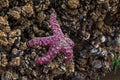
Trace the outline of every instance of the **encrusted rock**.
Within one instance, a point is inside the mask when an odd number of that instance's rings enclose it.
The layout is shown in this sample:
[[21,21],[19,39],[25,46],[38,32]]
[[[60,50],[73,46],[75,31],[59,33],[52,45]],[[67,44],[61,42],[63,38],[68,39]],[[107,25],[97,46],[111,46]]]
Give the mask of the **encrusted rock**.
[[75,72],[75,64],[73,63],[69,64],[71,65],[67,65],[66,70],[66,74],[68,75],[73,72]]
[[93,67],[98,69],[102,67],[103,66],[101,61],[97,60],[95,60],[95,62],[94,60],[92,64],[93,66]]
[[[63,0],[0,0],[0,79],[3,80],[19,80],[17,79],[26,80],[81,80],[98,80],[107,73],[112,71],[113,69],[113,62],[115,57],[118,56],[119,61],[120,59],[120,50],[119,52],[120,45],[120,29],[119,25],[120,21],[119,0]],[[57,19],[59,22],[62,30],[65,35],[67,34],[67,37],[71,38],[75,43],[74,52],[74,56],[73,60],[75,60],[68,65],[63,64],[63,58],[66,56],[59,54],[54,60],[49,63],[45,65],[39,65],[34,62],[34,60],[37,56],[41,56],[48,51],[48,47],[37,46],[32,48],[27,46],[26,43],[29,40],[36,37],[43,37],[52,35],[51,28],[48,20],[50,16],[54,11],[57,15]]]
[[7,55],[4,53],[2,54],[2,58],[0,62],[1,63],[0,66],[5,67],[6,67],[6,66],[8,63]]
[[34,14],[33,7],[31,4],[26,4],[26,5],[22,7],[22,14],[25,16],[30,17]]
[[42,23],[46,16],[44,13],[45,12],[39,12],[37,16],[38,22],[41,23]]
[[100,29],[103,27],[104,23],[103,21],[99,21],[96,23],[96,27],[98,27]]
[[9,45],[13,45],[14,41],[15,43],[15,38],[9,38],[8,43]]
[[20,50],[26,50],[27,48],[27,43],[25,42],[23,43],[21,43]]
[[2,16],[0,16],[0,26],[3,25],[9,25],[7,20]]
[[[41,0],[37,2],[40,3],[34,7],[37,9],[35,10],[39,12],[39,11],[43,11],[49,8],[47,7],[50,5],[50,1],[48,0]],[[43,5],[43,3],[44,3],[44,4]]]
[[20,57],[16,57],[15,59],[14,57],[10,63],[11,66],[19,66],[20,64]]
[[7,39],[6,38],[2,38],[1,40],[0,38],[0,45],[4,45],[5,46],[9,43]]
[[[5,72],[6,68],[1,66],[0,67],[0,75],[1,75]],[[0,63],[1,65],[1,60]]]
[[17,73],[13,73],[12,76],[13,74],[13,80],[17,80],[19,77]]
[[120,43],[120,35],[119,33],[116,39],[116,41],[119,45]]
[[1,0],[0,3],[0,10],[4,8],[9,6],[9,0]]
[[110,62],[106,62],[108,61],[104,62],[103,66],[105,67],[103,68],[109,69],[110,67]]
[[15,29],[17,30],[10,31],[9,36],[10,37],[14,37],[22,35],[21,34],[21,30],[19,29]]
[[12,73],[8,71],[7,71],[3,73],[1,77],[1,80],[13,79],[12,78]]
[[8,22],[4,17],[0,16],[0,30],[4,31],[5,32],[9,32],[11,30],[9,25]]
[[28,80],[28,79],[25,75],[24,77],[23,75],[22,80]]
[[68,0],[68,6],[71,8],[78,8],[79,4],[80,4],[79,0]]
[[12,50],[12,54],[15,55],[18,51],[18,49],[17,48],[13,48]]
[[2,80],[17,80],[18,78],[18,74],[14,73],[16,72],[9,71],[7,71],[3,73],[1,79]]
[[7,34],[4,32],[0,30],[0,38],[3,37],[7,37]]
[[50,62],[48,66],[52,69],[58,68],[60,66],[55,62]]
[[9,15],[15,19],[19,19],[21,16],[20,17],[20,12],[19,12],[15,10],[9,10],[8,15]]
[[[34,32],[37,33],[41,31],[39,30],[37,25],[34,25],[33,28]],[[40,19],[40,23],[44,20],[41,21]],[[39,21],[39,18],[38,19]]]

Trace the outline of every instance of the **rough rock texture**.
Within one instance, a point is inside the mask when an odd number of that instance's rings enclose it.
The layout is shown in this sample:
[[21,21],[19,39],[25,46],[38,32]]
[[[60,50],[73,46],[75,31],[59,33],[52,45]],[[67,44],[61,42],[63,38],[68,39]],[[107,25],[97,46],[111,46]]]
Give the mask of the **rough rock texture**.
[[[0,0],[0,74],[1,80],[7,80],[5,79],[12,80],[99,80],[107,73],[112,71],[113,69],[113,61],[116,55],[120,61],[120,9],[120,1],[118,0]],[[38,56],[42,56],[48,51],[48,47],[36,46],[31,48],[27,47],[26,42],[36,37],[41,37],[48,36],[53,34],[51,30],[49,21],[50,15],[50,14],[54,12],[57,14],[57,19],[60,24],[62,30],[65,35],[72,39],[75,43],[74,52],[73,51],[74,58],[72,62],[68,65],[63,64],[63,58],[66,57],[62,54],[58,55],[53,61],[45,65],[39,65],[34,62],[34,59]]]

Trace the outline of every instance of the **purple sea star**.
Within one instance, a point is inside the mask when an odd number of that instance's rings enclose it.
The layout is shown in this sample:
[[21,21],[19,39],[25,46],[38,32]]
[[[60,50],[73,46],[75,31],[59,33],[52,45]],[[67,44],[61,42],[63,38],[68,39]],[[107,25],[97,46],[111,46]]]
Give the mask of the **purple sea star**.
[[29,41],[28,42],[28,46],[31,46],[29,47],[38,45],[45,46],[50,46],[50,47],[47,53],[42,57],[37,57],[35,60],[36,63],[41,64],[45,64],[53,60],[60,52],[60,51],[64,53],[66,55],[65,62],[67,65],[73,57],[73,52],[74,42],[69,38],[65,37],[61,29],[60,28],[60,24],[59,26],[57,19],[56,21],[56,16],[53,12],[50,17],[50,22],[53,33],[53,34],[52,36],[44,37],[40,37],[33,39]]

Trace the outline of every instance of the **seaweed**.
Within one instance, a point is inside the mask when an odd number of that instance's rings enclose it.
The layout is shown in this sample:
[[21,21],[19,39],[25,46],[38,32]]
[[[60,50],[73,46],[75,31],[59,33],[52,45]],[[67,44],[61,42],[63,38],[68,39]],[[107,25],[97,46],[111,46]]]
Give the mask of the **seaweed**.
[[119,67],[119,60],[117,56],[115,56],[113,63],[114,61],[114,74],[116,74]]

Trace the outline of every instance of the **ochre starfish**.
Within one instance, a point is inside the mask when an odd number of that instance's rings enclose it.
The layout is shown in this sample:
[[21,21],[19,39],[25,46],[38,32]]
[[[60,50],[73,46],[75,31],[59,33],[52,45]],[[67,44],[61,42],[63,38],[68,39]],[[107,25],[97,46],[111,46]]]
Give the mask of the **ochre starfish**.
[[70,62],[70,61],[73,57],[73,52],[74,42],[69,38],[65,37],[61,29],[60,28],[60,24],[59,26],[57,19],[56,21],[56,16],[53,12],[50,17],[50,22],[53,33],[53,34],[52,36],[44,37],[40,37],[33,39],[29,41],[28,42],[28,46],[31,46],[29,47],[38,45],[45,46],[50,46],[50,47],[47,53],[42,57],[38,57],[34,60],[39,64],[45,64],[49,62],[55,58],[60,52],[63,52],[65,55],[66,56],[65,61],[66,64]]

